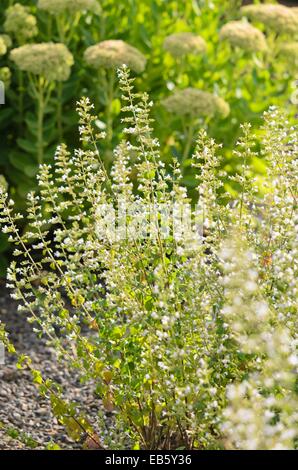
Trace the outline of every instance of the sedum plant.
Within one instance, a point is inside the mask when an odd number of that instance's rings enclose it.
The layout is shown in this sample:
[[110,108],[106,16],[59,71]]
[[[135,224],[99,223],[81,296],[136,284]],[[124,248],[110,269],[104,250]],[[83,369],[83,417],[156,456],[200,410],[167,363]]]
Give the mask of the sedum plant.
[[298,66],[298,42],[289,42],[282,44],[279,49],[278,54],[279,58],[289,67],[295,71],[297,70]]
[[19,44],[23,44],[27,41],[35,37],[38,33],[37,21],[35,16],[30,13],[30,8],[24,6],[19,3],[16,3],[7,8],[5,15],[5,21],[3,26],[5,31],[9,34],[15,37],[15,38]]
[[75,34],[75,31],[78,26],[83,14],[90,12],[97,15],[101,13],[100,3],[96,0],[38,0],[37,7],[40,12],[44,12],[54,17],[59,38],[61,42],[68,44],[72,41]]
[[220,32],[220,39],[229,42],[231,46],[238,47],[249,52],[254,52],[263,51],[267,49],[266,40],[264,34],[258,29],[246,22],[240,21],[231,21],[223,26]]
[[[0,38],[0,51],[8,50],[5,55],[0,56],[0,78],[6,88],[6,105],[1,107],[0,120],[1,144],[0,153],[0,171],[7,179],[19,210],[24,210],[25,195],[35,186],[35,176],[38,168],[36,143],[38,130],[37,95],[33,93],[27,72],[21,71],[10,59],[9,49],[25,45],[53,42],[65,44],[72,53],[75,62],[68,80],[55,82],[44,120],[43,157],[44,162],[52,162],[56,143],[65,141],[72,150],[77,145],[76,120],[73,103],[82,93],[90,96],[95,105],[98,118],[96,125],[101,129],[107,124],[107,139],[102,142],[104,159],[110,167],[113,147],[121,138],[120,102],[114,85],[104,77],[114,75],[113,71],[101,67],[99,72],[92,70],[84,59],[82,51],[112,38],[129,44],[146,56],[146,69],[137,76],[136,89],[149,91],[156,105],[153,111],[157,124],[155,131],[161,143],[161,156],[167,165],[173,156],[184,160],[183,183],[195,193],[195,178],[191,170],[189,158],[195,147],[195,138],[191,139],[188,126],[181,126],[181,118],[175,114],[167,113],[164,107],[159,105],[172,92],[187,88],[193,88],[222,97],[229,104],[231,112],[226,119],[213,118],[204,122],[209,135],[224,144],[222,166],[231,174],[236,171],[237,161],[232,155],[232,149],[239,134],[239,123],[249,120],[253,127],[259,128],[262,113],[272,104],[290,107],[294,119],[297,90],[296,76],[297,64],[296,9],[279,5],[276,1],[263,5],[252,5],[249,9],[262,10],[262,15],[240,9],[241,0],[213,0],[185,1],[179,5],[176,0],[131,0],[120,4],[114,0],[18,0],[2,0],[0,10]],[[248,30],[247,40],[233,46],[228,39],[220,40],[223,26],[236,21],[243,17],[266,36],[267,50],[259,50],[258,44],[249,51],[244,47],[249,43],[252,48],[252,37]],[[252,170],[260,179],[265,170],[264,163],[258,153],[252,161]],[[168,37],[174,38],[170,53],[163,48]],[[237,185],[230,186],[230,182],[225,181],[225,189],[237,192]],[[0,256],[0,270],[5,268],[8,260]],[[180,55],[182,47],[190,53]],[[0,242],[0,251],[8,244]],[[190,48],[195,42],[198,46],[190,52]],[[187,159],[182,155],[189,148]],[[206,45],[204,53],[202,40]]]
[[164,41],[163,45],[164,49],[177,59],[178,59],[188,54],[202,54],[206,52],[207,46],[205,40],[201,37],[190,32],[182,32],[167,36]]
[[271,4],[266,4],[248,5],[241,8],[242,15],[258,23],[263,23],[265,27],[277,33],[286,34],[288,33],[293,34],[297,33],[298,21],[298,16],[296,10],[279,4]]
[[[33,15],[29,6],[22,5],[21,3],[14,3],[10,2],[8,7],[5,11],[5,20],[3,24],[4,32],[10,35],[1,35],[2,38],[7,37],[6,48],[11,48],[14,40],[18,46],[24,45],[34,39],[39,33],[37,22],[37,18]],[[16,80],[16,89],[17,95],[15,99],[17,106],[17,110],[15,113],[17,116],[18,131],[20,132],[23,125],[24,115],[25,86],[24,79],[24,75],[22,71],[18,69]]]
[[83,10],[99,10],[99,5],[96,0],[38,0],[37,6],[42,10],[44,10],[54,15],[57,15],[64,12],[71,13],[75,13],[79,12]]
[[[69,47],[75,48],[78,41],[77,33],[81,20],[89,14],[97,15],[101,12],[100,3],[96,0],[38,0],[37,8],[41,15],[44,14],[44,20],[46,23],[47,29],[51,31],[50,41],[54,38],[54,33],[52,29],[52,20],[53,18],[56,29],[59,42]],[[69,77],[63,82],[59,80],[56,84],[57,125],[59,142],[63,140],[65,132],[64,126],[63,112],[65,83],[63,83],[69,79]]]
[[[197,179],[198,205],[194,208],[189,202],[179,163],[173,160],[171,171],[166,170],[160,158],[160,144],[152,134],[150,112],[152,104],[147,94],[136,95],[127,67],[118,71],[123,103],[124,139],[114,150],[113,166],[109,177],[101,157],[101,140],[105,136],[95,130],[96,116],[88,98],[83,98],[78,102],[81,148],[71,154],[64,144],[57,148],[54,166],[41,165],[38,177],[39,193],[28,194],[27,230],[23,234],[18,227],[23,216],[14,211],[14,203],[2,189],[1,198],[3,231],[8,234],[15,247],[15,258],[8,271],[8,286],[14,289],[14,298],[20,301],[20,312],[27,315],[38,335],[45,336],[69,365],[78,369],[84,382],[88,380],[104,407],[94,428],[88,421],[88,417],[68,403],[58,386],[31,367],[30,358],[19,356],[19,367],[30,367],[35,382],[52,403],[53,411],[73,439],[79,440],[87,434],[90,447],[148,449],[294,449],[297,436],[297,288],[297,156],[298,150],[297,129],[292,128],[283,114],[272,108],[266,115],[262,135],[262,153],[268,164],[268,176],[265,180],[266,194],[260,195],[254,181],[250,176],[250,160],[254,158],[256,137],[246,124],[233,155],[239,160],[239,171],[233,178],[240,188],[235,197],[221,193],[225,174],[219,170],[221,147],[201,129],[191,163]],[[13,354],[14,350],[5,332],[4,325],[0,325],[0,338]]]

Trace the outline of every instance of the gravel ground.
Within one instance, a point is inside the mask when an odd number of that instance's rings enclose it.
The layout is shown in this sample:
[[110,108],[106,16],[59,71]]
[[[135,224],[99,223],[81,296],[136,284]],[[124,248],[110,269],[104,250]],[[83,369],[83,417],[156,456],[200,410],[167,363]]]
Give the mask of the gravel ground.
[[[15,364],[15,359],[11,356],[6,356],[4,365],[0,365],[0,421],[7,426],[28,434],[40,444],[40,448],[45,448],[45,443],[53,441],[63,449],[82,449],[82,444],[75,443],[68,439],[63,428],[59,424],[56,419],[51,413],[48,401],[40,397],[37,388],[32,382],[31,374],[27,371],[17,370]],[[30,356],[34,367],[41,370],[45,376],[52,379],[61,385],[67,392],[67,398],[72,401],[76,401],[87,412],[90,423],[94,422],[101,405],[100,400],[93,395],[93,388],[87,385],[81,385],[75,372],[69,372],[61,363],[57,363],[54,350],[46,345],[45,341],[37,340],[35,335],[32,331],[32,326],[27,323],[23,313],[17,313],[17,304],[11,299],[6,289],[0,285],[0,320],[5,323],[11,339],[18,351]],[[9,437],[0,428],[0,450],[17,449],[28,449],[27,445]]]

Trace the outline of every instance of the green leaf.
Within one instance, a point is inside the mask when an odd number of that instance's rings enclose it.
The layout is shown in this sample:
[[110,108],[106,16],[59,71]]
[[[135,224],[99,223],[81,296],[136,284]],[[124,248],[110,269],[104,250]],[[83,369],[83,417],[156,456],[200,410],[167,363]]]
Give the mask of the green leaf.
[[37,149],[37,148],[36,144],[31,141],[22,138],[18,138],[17,141],[18,146],[22,149],[29,153],[36,155]]
[[38,165],[34,160],[34,158],[26,153],[22,153],[15,151],[10,153],[9,158],[10,161],[13,166],[18,169],[22,171],[27,177],[31,178],[35,177],[38,171]]

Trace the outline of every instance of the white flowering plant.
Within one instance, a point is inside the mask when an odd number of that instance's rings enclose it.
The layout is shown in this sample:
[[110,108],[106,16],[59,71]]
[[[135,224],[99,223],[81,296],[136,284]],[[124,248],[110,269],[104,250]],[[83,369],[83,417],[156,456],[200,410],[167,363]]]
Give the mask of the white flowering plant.
[[[243,126],[242,135],[234,151],[240,169],[233,179],[240,187],[235,197],[221,191],[227,174],[220,170],[221,147],[202,130],[198,134],[192,165],[197,179],[198,204],[194,208],[183,185],[180,164],[175,160],[170,170],[166,169],[160,157],[160,143],[153,135],[150,114],[152,103],[147,94],[136,94],[126,66],[118,71],[122,93],[123,139],[114,149],[112,171],[108,174],[101,156],[101,142],[105,136],[96,130],[96,116],[89,99],[83,98],[78,102],[81,148],[71,153],[64,144],[57,148],[54,166],[41,165],[38,177],[39,192],[28,194],[26,232],[18,228],[23,216],[14,211],[14,203],[2,187],[1,194],[1,222],[15,248],[13,261],[8,271],[8,286],[14,290],[13,296],[20,302],[20,314],[27,315],[37,334],[46,338],[71,369],[76,368],[82,379],[94,388],[96,399],[103,401],[97,424],[89,422],[88,415],[67,402],[67,393],[39,370],[33,369],[29,357],[19,355],[18,366],[29,368],[40,391],[51,400],[53,412],[73,439],[80,441],[85,435],[88,447],[118,449],[294,449],[297,441],[297,236],[298,220],[297,207],[298,149],[297,128],[293,128],[281,112],[273,108],[264,117],[261,152],[268,164],[268,174],[264,182],[266,192],[261,195],[251,175],[249,163],[256,153],[256,137],[248,124]],[[10,352],[18,355],[5,332],[4,325],[0,325],[0,338]]]

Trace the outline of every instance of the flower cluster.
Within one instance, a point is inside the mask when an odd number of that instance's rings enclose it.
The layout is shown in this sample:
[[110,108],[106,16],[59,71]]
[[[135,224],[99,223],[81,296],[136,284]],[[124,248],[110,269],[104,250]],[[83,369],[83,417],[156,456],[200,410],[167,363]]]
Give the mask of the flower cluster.
[[174,57],[178,58],[188,54],[201,54],[206,52],[207,46],[205,40],[201,37],[197,35],[190,32],[182,32],[173,34],[165,38],[163,46],[165,50],[171,54]]
[[7,50],[11,47],[12,43],[12,42],[9,36],[5,34],[1,34],[0,37],[0,56],[6,54]]
[[298,23],[298,17],[297,13],[291,8],[282,5],[276,4],[259,4],[257,5],[248,5],[241,8],[241,14],[246,17],[258,23],[263,23],[267,28],[272,30],[278,33],[297,33]]
[[132,70],[138,73],[142,72],[145,68],[146,64],[146,58],[139,50],[121,40],[107,40],[89,47],[85,52],[84,57],[87,63],[94,68],[98,69],[103,68],[111,68],[115,69],[125,64]]
[[72,55],[64,44],[46,43],[39,44],[28,44],[12,50],[10,54],[11,59],[19,68],[21,70],[37,75],[41,75],[49,81],[64,81],[68,79],[71,71],[71,67],[74,63]]
[[0,187],[2,191],[6,191],[8,187],[8,185],[6,180],[4,176],[2,175],[0,175]]
[[168,112],[173,113],[179,116],[191,115],[195,117],[212,117],[217,115],[223,118],[227,117],[230,111],[229,105],[221,98],[208,92],[193,88],[187,88],[185,89],[176,91],[170,96],[166,98],[162,101],[163,106],[167,109]]
[[237,47],[249,52],[254,52],[263,51],[267,49],[266,40],[264,34],[259,30],[248,23],[243,21],[231,21],[223,26],[220,32],[220,39],[228,41],[232,46]]
[[31,14],[29,8],[18,3],[16,3],[8,8],[5,12],[6,18],[4,24],[4,30],[8,33],[15,37],[19,43],[23,43],[35,37],[38,33],[37,22],[35,16]]
[[46,11],[54,15],[57,15],[65,12],[72,13],[80,11],[85,10],[91,11],[95,13],[100,13],[100,8],[99,3],[95,0],[39,0],[37,5],[39,9]]

